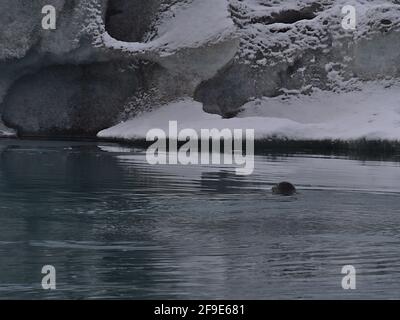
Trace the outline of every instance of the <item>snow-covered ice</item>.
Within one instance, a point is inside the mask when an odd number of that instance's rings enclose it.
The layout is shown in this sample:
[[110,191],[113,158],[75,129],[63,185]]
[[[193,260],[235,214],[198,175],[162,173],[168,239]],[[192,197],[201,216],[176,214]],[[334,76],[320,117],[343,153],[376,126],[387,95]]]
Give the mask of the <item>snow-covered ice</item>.
[[167,55],[181,48],[195,48],[203,45],[217,42],[230,36],[235,30],[234,24],[230,17],[227,0],[194,0],[189,2],[177,3],[168,11],[160,22],[156,27],[156,37],[150,41],[144,43],[119,41],[113,38],[105,31],[102,35],[102,41],[106,47],[134,53],[138,53],[150,51],[158,52],[162,55]]
[[159,128],[168,133],[169,121],[177,120],[179,129],[191,128],[198,132],[202,129],[225,129],[255,129],[256,140],[269,139],[314,140],[340,140],[345,141],[362,139],[400,141],[400,88],[396,85],[386,87],[382,84],[376,83],[364,84],[362,90],[353,92],[337,93],[325,91],[318,91],[311,95],[291,96],[259,99],[248,103],[243,107],[243,111],[235,118],[223,120],[222,116],[205,113],[202,108],[202,104],[188,98],[166,105],[155,111],[142,114],[136,118],[99,132],[98,137],[126,140],[143,140],[150,129]]

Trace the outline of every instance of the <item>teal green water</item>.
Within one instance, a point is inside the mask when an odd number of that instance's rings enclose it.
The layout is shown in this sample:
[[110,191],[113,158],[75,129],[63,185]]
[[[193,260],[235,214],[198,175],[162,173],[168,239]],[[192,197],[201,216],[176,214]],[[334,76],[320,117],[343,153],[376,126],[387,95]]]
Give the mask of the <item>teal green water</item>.
[[[0,140],[0,297],[9,299],[60,298],[200,299],[344,298],[400,298],[400,166],[398,162],[382,161],[360,161],[341,158],[304,155],[289,156],[265,155],[256,156],[255,173],[247,177],[235,176],[233,168],[192,166],[151,166],[146,163],[143,150],[93,142],[73,142]],[[289,180],[296,184],[300,192],[294,198],[271,195],[270,187],[280,180]],[[340,269],[349,263],[357,269],[357,289],[352,291],[342,290]],[[41,267],[52,264],[57,270],[57,289],[49,292],[41,288]]]

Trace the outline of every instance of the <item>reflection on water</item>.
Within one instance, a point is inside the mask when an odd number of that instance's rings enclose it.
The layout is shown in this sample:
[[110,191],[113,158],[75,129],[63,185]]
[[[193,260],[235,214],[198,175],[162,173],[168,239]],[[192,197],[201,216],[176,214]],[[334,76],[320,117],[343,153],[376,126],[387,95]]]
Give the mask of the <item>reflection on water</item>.
[[[2,140],[0,146],[0,298],[235,298],[397,298],[400,291],[400,177],[399,162],[361,161],[339,158],[304,155],[288,156],[261,155],[256,157],[255,172],[252,176],[236,176],[233,168],[198,166],[149,166],[142,150],[101,143],[87,142],[44,142]],[[41,290],[41,267],[49,263],[57,268],[57,290],[50,292]],[[357,268],[357,291],[341,290],[341,267],[347,263]],[[271,185],[282,180],[294,181],[300,193],[293,197],[283,197],[270,194]]]

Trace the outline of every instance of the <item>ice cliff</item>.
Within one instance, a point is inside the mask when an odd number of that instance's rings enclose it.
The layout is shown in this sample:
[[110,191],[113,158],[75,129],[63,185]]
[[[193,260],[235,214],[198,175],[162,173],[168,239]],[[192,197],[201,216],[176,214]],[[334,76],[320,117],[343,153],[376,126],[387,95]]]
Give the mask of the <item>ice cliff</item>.
[[[197,105],[192,117],[198,117],[197,104],[204,110],[204,120],[208,119],[207,113],[217,114],[222,121],[234,117],[232,124],[252,126],[251,118],[275,119],[278,113],[280,118],[303,124],[315,123],[312,114],[332,114],[323,103],[309,103],[315,107],[312,112],[307,108],[311,119],[293,119],[292,114],[301,114],[302,102],[292,108],[287,108],[276,101],[301,97],[322,97],[321,92],[345,94],[362,90],[369,81],[379,82],[385,88],[398,85],[400,76],[400,0],[324,0],[320,1],[306,0],[291,1],[269,0],[2,0],[0,4],[0,113],[4,124],[0,124],[0,134],[11,133],[4,125],[17,131],[19,135],[64,135],[95,136],[99,131],[131,119],[142,119],[143,114],[176,105],[176,101],[197,101],[187,104],[187,108]],[[41,10],[44,5],[53,5],[57,11],[57,30],[44,30],[40,27],[43,16]],[[391,133],[384,138],[396,139],[395,130],[400,128],[400,102],[397,110],[392,88],[390,102]],[[352,5],[356,8],[357,18],[356,30],[342,29],[343,14],[341,10],[344,5]],[[139,121],[128,121],[117,130],[107,130],[100,133],[102,137],[128,137]],[[362,112],[363,108],[348,105],[343,113],[344,119],[353,119],[351,109]],[[166,120],[180,112],[182,103],[179,108],[171,108],[171,113],[161,112]],[[293,126],[288,138],[302,137]],[[274,123],[257,119],[257,129],[264,123]],[[364,109],[374,114],[374,107],[370,105]],[[273,136],[277,133],[270,130],[265,134]],[[277,105],[282,105],[282,112],[277,112]],[[360,131],[358,138],[369,132]],[[369,120],[365,115],[358,118]],[[279,133],[285,135],[281,127]],[[342,138],[352,138],[351,134]]]

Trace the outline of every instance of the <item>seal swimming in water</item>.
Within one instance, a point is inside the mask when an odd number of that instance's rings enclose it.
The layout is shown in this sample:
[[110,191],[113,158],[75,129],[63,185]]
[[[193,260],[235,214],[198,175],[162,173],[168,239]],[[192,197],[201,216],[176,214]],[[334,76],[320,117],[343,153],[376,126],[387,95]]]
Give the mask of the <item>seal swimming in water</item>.
[[288,182],[282,182],[272,187],[272,191],[274,194],[278,194],[288,196],[292,195],[296,193],[296,189],[293,184],[292,184]]

